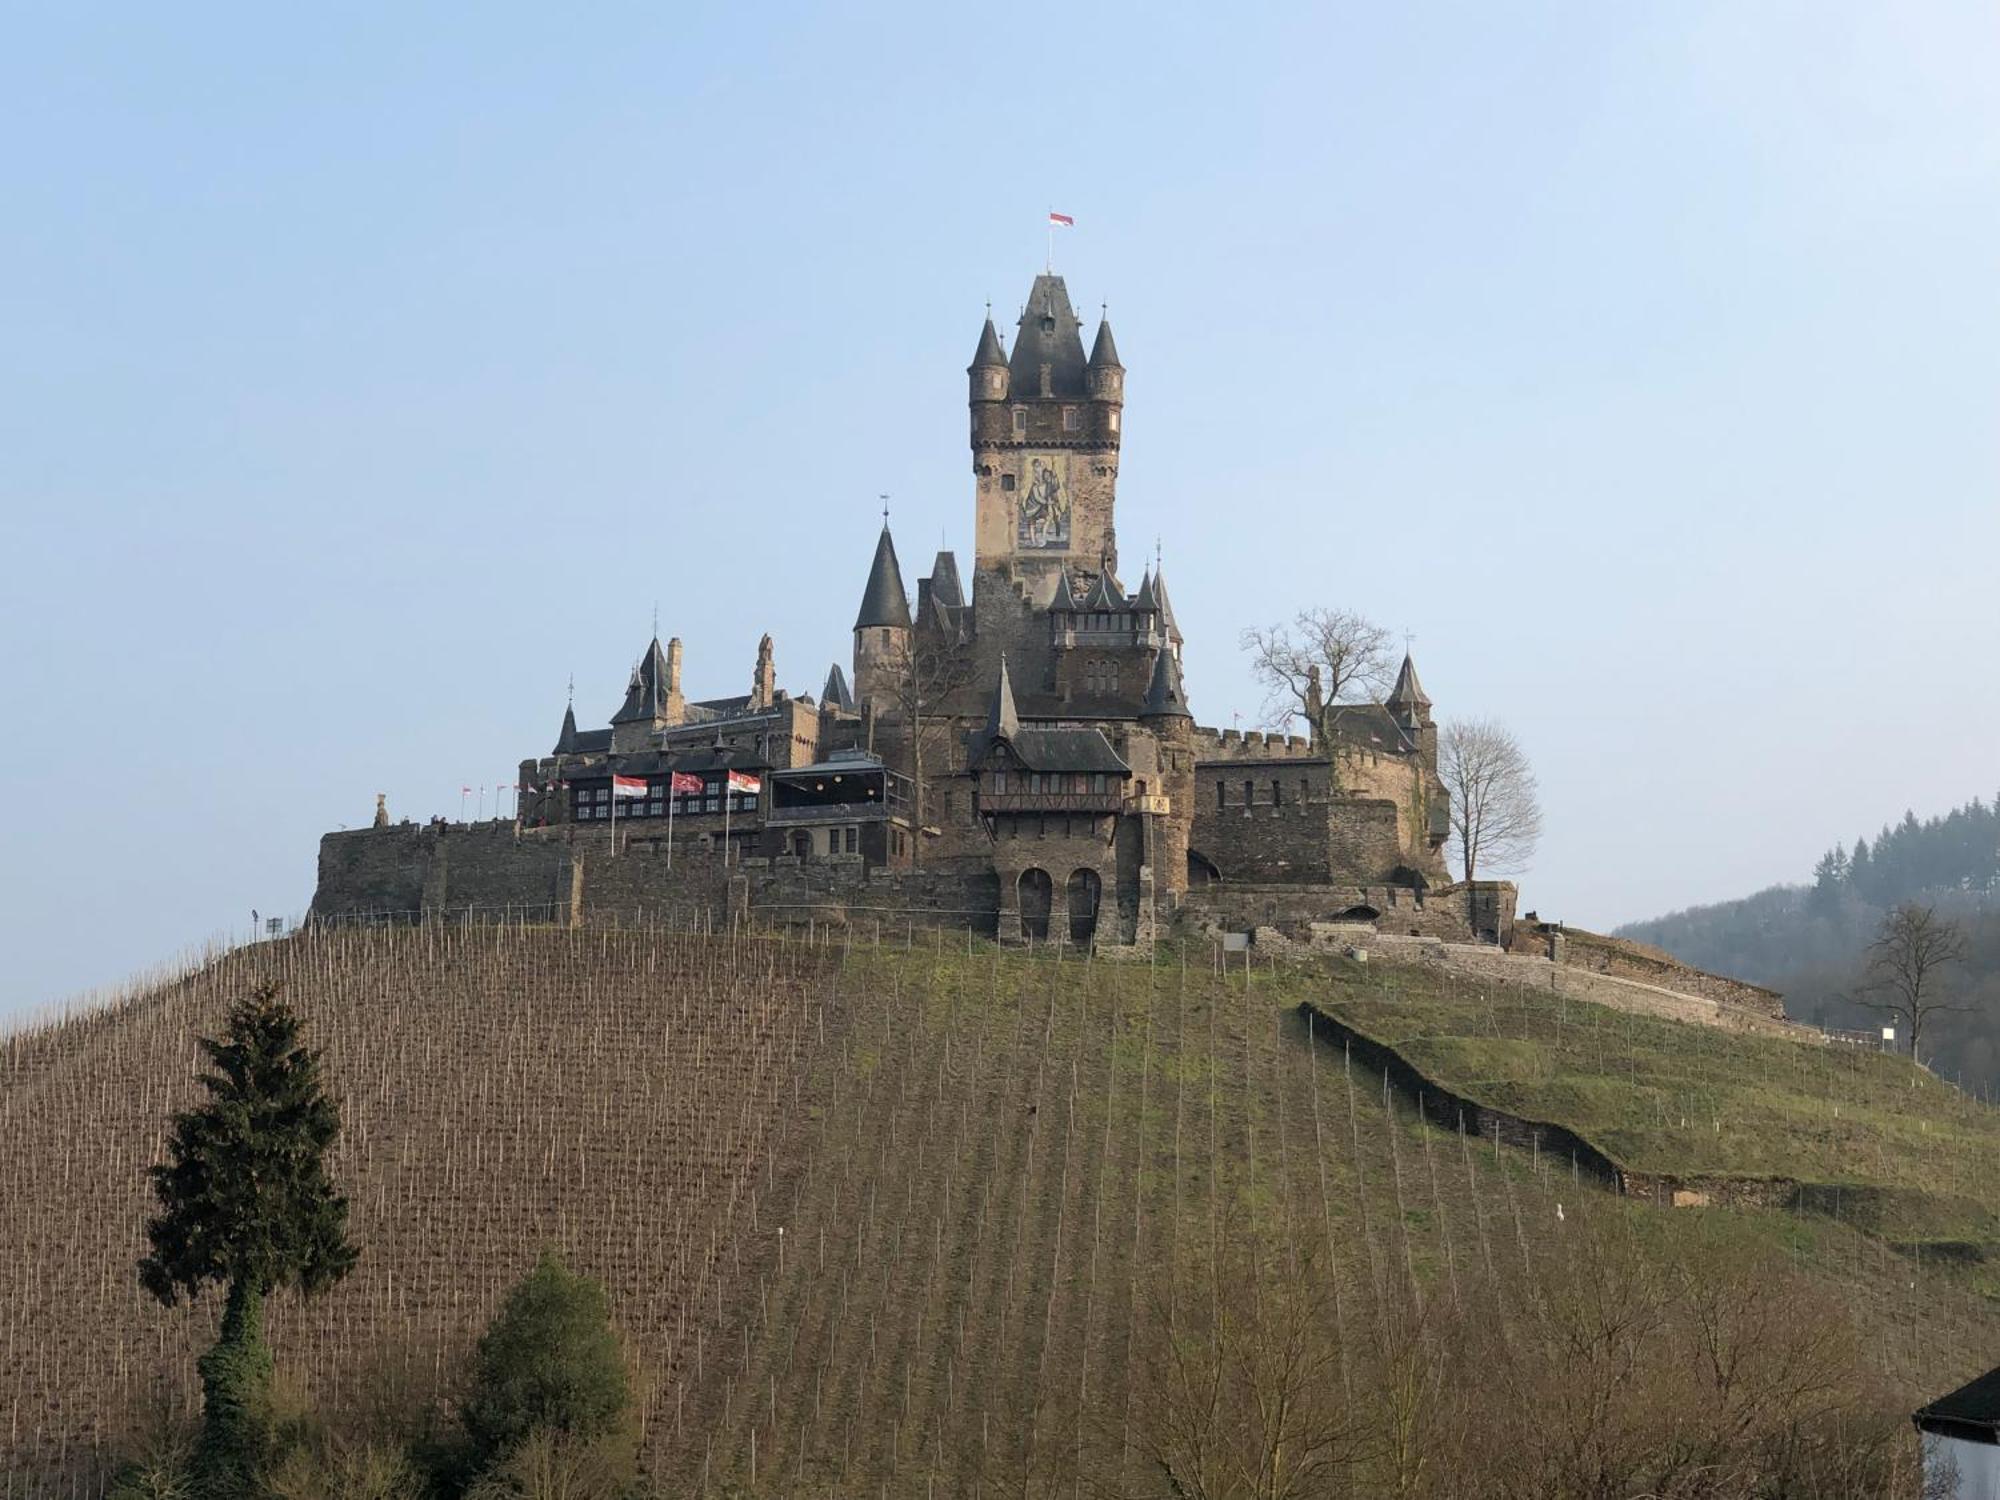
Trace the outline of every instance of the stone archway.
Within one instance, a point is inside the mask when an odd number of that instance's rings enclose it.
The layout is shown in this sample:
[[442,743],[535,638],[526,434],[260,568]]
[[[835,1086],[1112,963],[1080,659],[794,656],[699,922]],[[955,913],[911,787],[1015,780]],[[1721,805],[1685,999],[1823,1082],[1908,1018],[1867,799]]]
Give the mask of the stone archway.
[[1066,884],[1066,902],[1068,911],[1070,940],[1075,944],[1084,944],[1090,941],[1097,925],[1102,891],[1102,879],[1095,870],[1079,868],[1072,872]]
[[1047,871],[1032,867],[1022,871],[1017,882],[1017,894],[1023,936],[1029,940],[1044,941],[1048,938],[1053,896],[1053,882]]
[[1197,850],[1189,848],[1186,855],[1187,881],[1190,888],[1217,883],[1222,879],[1219,869],[1212,860]]

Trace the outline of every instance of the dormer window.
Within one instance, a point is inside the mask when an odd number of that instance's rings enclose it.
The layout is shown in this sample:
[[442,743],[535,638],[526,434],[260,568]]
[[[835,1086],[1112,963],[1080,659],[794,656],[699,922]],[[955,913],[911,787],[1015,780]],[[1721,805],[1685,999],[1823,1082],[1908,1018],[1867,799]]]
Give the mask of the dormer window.
[[1055,330],[1055,321],[1052,316],[1044,315],[1040,321],[1041,331],[1045,334],[1052,334]]
[[1062,413],[1062,427],[1065,432],[1075,432],[1080,430],[1080,413],[1076,407],[1064,407]]
[[1015,407],[1012,412],[1013,428],[1016,435],[1024,435],[1027,428],[1027,414],[1024,408]]

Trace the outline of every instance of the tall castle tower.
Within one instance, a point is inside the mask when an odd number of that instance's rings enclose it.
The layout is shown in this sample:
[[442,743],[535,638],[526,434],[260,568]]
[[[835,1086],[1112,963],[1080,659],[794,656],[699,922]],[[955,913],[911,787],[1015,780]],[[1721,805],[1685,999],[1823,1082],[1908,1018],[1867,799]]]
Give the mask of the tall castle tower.
[[976,483],[976,565],[980,571],[1011,572],[1039,591],[1064,566],[1116,571],[1114,505],[1121,435],[1124,373],[1107,320],[1101,322],[1088,357],[1063,278],[1045,273],[1036,277],[1021,317],[1011,357],[1003,350],[989,316],[968,373],[972,457]]

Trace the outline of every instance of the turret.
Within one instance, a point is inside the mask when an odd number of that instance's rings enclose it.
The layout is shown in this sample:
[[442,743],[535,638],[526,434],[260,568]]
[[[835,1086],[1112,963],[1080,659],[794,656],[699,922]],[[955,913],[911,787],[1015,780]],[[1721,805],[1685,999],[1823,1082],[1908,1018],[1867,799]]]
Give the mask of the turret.
[[651,748],[652,734],[674,722],[669,710],[669,683],[674,674],[658,639],[654,637],[631,675],[625,700],[612,719],[612,748],[615,753],[631,753]]
[[1139,724],[1154,735],[1158,753],[1160,790],[1165,800],[1165,809],[1151,813],[1154,892],[1174,906],[1186,891],[1189,835],[1195,808],[1194,722],[1186,700],[1179,661],[1169,645],[1156,654],[1146,696],[1139,713]]
[[857,698],[879,714],[895,704],[898,679],[906,667],[911,641],[912,619],[891,534],[886,520],[878,541],[855,626],[854,687]]
[[1092,400],[1122,407],[1124,373],[1107,316],[1101,320],[1086,369],[1086,390]]
[[1384,707],[1417,745],[1426,764],[1434,769],[1437,761],[1437,735],[1431,701],[1421,685],[1411,654],[1406,651],[1398,676]]
[[968,368],[969,400],[975,405],[986,402],[1003,402],[1008,399],[1010,382],[1008,362],[989,312],[985,321],[973,361]]

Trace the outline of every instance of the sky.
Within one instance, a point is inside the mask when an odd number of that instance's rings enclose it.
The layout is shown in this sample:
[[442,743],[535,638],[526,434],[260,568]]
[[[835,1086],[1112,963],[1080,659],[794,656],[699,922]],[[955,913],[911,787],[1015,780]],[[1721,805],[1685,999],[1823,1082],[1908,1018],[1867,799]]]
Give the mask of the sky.
[[1107,303],[1129,373],[1118,521],[1127,570],[1158,541],[1184,631],[1190,702],[1206,724],[1258,723],[1260,703],[1237,634],[1313,605],[1350,608],[1408,634],[1440,716],[1502,719],[1534,759],[1547,830],[1523,881],[1522,906],[1597,928],[1802,877],[1830,843],[2000,789],[2000,182],[2000,10],[1989,4],[1577,4],[930,6],[41,7],[8,14],[0,57],[0,493],[10,562],[0,600],[0,704],[17,773],[0,868],[0,1018],[119,980],[310,899],[320,833],[367,822],[380,791],[395,816],[458,815],[461,785],[496,786],[553,743],[572,675],[581,723],[605,723],[653,626],[684,639],[691,696],[746,692],[760,633],[774,635],[780,685],[808,694],[843,660],[886,492],[909,581],[941,543],[970,561],[973,501],[963,383],[987,301],[1009,327],[1046,252],[1046,211],[1074,215],[1054,254],[1087,323]]

